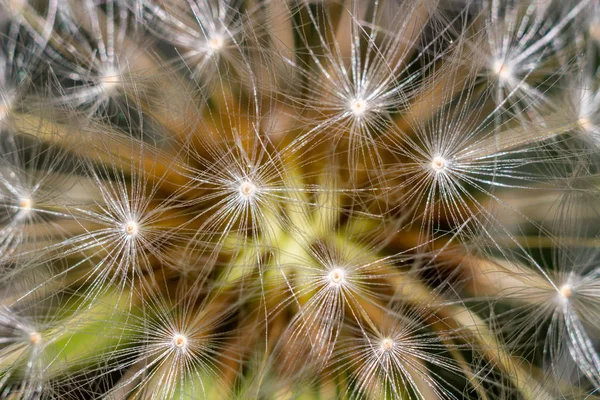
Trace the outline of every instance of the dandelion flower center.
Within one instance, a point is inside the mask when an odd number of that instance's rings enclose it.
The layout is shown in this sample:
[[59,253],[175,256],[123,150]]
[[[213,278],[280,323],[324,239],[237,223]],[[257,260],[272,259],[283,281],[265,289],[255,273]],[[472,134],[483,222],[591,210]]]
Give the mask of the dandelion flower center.
[[172,342],[173,346],[178,349],[182,350],[186,348],[188,340],[187,339],[184,335],[180,334],[175,334],[173,337]]
[[239,190],[240,194],[243,198],[249,198],[253,197],[256,193],[257,190],[256,185],[254,185],[251,181],[247,180],[240,184]]
[[439,172],[440,172],[444,171],[447,166],[447,162],[444,157],[439,156],[435,156],[431,162],[431,167],[434,171]]
[[332,270],[331,270],[328,275],[328,279],[330,283],[335,285],[339,285],[345,282],[346,274],[346,272],[341,268],[336,268]]
[[395,346],[395,342],[392,339],[388,338],[384,338],[381,342],[381,348],[383,352],[388,352],[392,351]]
[[350,111],[357,117],[364,115],[368,108],[368,105],[366,101],[361,98],[356,98],[351,101],[349,107],[350,107]]

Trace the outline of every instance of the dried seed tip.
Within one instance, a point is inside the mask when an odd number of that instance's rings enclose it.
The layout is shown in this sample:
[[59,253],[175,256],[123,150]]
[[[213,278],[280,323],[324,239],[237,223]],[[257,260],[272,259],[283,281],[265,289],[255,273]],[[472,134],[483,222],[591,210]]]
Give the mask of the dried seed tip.
[[444,171],[447,166],[447,162],[444,157],[439,156],[435,156],[431,162],[431,168],[436,172],[440,172]]
[[257,188],[251,181],[247,180],[245,181],[244,181],[240,184],[239,189],[240,195],[244,198],[250,198],[252,197],[256,194]]
[[173,337],[172,342],[173,346],[178,349],[181,350],[185,349],[187,345],[187,338],[181,334],[175,334]]
[[328,275],[328,279],[330,283],[336,285],[340,285],[344,283],[345,282],[346,272],[341,268],[335,268],[329,272]]
[[388,352],[392,351],[395,346],[395,342],[392,339],[388,338],[383,338],[381,342],[381,348],[383,352]]
[[500,60],[495,60],[497,61],[494,61],[491,68],[493,72],[496,76],[502,80],[506,80],[510,79],[512,75],[512,71],[511,69],[504,61]]
[[560,296],[563,301],[567,301],[573,294],[573,289],[571,285],[567,284],[565,284],[559,288],[559,292]]
[[368,107],[368,105],[366,101],[361,98],[356,98],[351,101],[349,105],[350,110],[354,116],[359,117],[363,115],[367,111]]
[[139,231],[139,227],[137,223],[134,221],[130,221],[125,224],[124,223],[124,228],[123,228],[126,234],[132,236],[136,235]]
[[39,332],[35,331],[33,331],[29,333],[29,342],[33,345],[37,345],[37,344],[41,343],[42,337],[42,336]]

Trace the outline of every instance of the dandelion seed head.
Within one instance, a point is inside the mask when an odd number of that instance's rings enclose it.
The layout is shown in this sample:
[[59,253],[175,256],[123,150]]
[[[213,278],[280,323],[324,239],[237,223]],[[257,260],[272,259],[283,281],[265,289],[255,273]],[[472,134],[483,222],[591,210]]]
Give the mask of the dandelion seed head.
[[432,159],[431,164],[431,168],[437,173],[443,172],[446,169],[447,165],[447,161],[444,157],[440,156],[436,156]]
[[350,110],[355,117],[359,117],[363,116],[368,109],[368,103],[363,99],[359,97],[354,99],[349,103],[349,106]]
[[243,199],[249,199],[253,198],[256,194],[257,190],[257,188],[255,184],[249,180],[245,180],[240,184],[239,188],[239,192]]
[[[466,2],[352,1],[247,2],[240,0],[51,1],[43,7],[27,0],[0,0],[0,9],[7,10],[0,55],[0,122],[9,121],[0,142],[0,185],[3,208],[0,253],[4,269],[0,289],[7,305],[0,307],[0,348],[8,354],[1,392],[29,398],[55,392],[91,397],[158,397],[162,398],[250,396],[274,389],[285,396],[311,376],[307,394],[324,385],[354,398],[443,398],[487,391],[546,398],[529,386],[528,371],[558,371],[569,355],[590,380],[560,379],[561,387],[598,385],[597,350],[585,329],[597,326],[597,251],[583,259],[550,257],[550,246],[570,247],[575,238],[570,233],[588,214],[578,213],[588,179],[567,186],[578,195],[562,197],[553,187],[594,172],[597,150],[571,133],[600,142],[597,49],[587,42],[600,42],[600,21],[588,11],[594,0],[583,0],[556,13],[543,0]],[[548,314],[531,321],[530,311],[552,313],[550,341],[523,333]],[[521,347],[545,353],[513,366],[510,351]],[[522,223],[532,235],[537,228],[545,253],[523,244]],[[572,82],[570,101],[563,104],[560,84]],[[546,207],[530,213],[528,192]],[[141,54],[123,58],[141,43],[150,47]],[[443,291],[432,282],[443,268]],[[557,220],[564,214],[569,219],[568,230]],[[50,109],[37,100],[47,92]],[[47,64],[48,76],[37,73]],[[90,377],[105,383],[91,386]],[[586,231],[584,246],[594,235]],[[264,377],[266,386],[253,384]]]

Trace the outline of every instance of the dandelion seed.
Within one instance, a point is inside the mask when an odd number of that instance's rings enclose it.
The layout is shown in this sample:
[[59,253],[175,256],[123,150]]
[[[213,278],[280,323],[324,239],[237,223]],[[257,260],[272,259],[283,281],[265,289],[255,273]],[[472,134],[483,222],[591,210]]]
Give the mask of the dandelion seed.
[[508,1],[501,3],[495,0],[482,1],[483,34],[479,39],[468,44],[474,54],[470,54],[465,61],[473,65],[479,63],[490,80],[495,87],[494,100],[497,106],[513,110],[517,116],[526,111],[518,104],[521,99],[528,99],[527,110],[537,107],[547,106],[551,101],[545,92],[558,78],[562,72],[560,68],[553,69],[551,74],[545,74],[549,64],[557,63],[564,66],[568,59],[567,49],[570,39],[568,26],[589,6],[590,0],[580,1],[564,15],[560,15],[555,23],[547,23],[548,19],[556,17],[552,13],[553,7],[546,7],[541,3],[529,0],[521,1]]
[[[306,90],[310,95],[304,100],[292,99],[307,114],[306,123],[312,128],[293,140],[292,148],[300,148],[309,143],[328,141],[332,144],[331,149],[340,152],[341,146],[346,146],[349,173],[354,174],[358,163],[374,166],[368,171],[376,178],[383,162],[377,140],[380,136],[394,131],[393,113],[404,108],[414,93],[410,88],[422,73],[412,71],[411,67],[422,60],[426,70],[432,61],[423,58],[427,49],[420,49],[415,40],[431,15],[419,2],[406,2],[380,1],[373,3],[352,0],[348,7],[344,7],[341,11],[347,25],[338,32],[333,31],[335,17],[328,12],[327,7],[313,9],[306,5],[302,10],[318,29],[318,49],[314,49],[301,26],[295,27],[310,56],[310,62],[307,66],[293,64],[306,82]],[[335,41],[331,42],[328,35],[335,36]],[[413,54],[417,54],[417,60],[412,59]],[[384,20],[386,28],[380,27]]]
[[445,158],[440,156],[435,156],[432,161],[431,164],[431,168],[437,173],[443,172],[446,168],[447,166],[447,162]]
[[208,44],[209,48],[212,53],[216,53],[220,51],[224,46],[225,45],[224,38],[220,35],[215,35],[208,40]]
[[42,339],[42,334],[36,331],[33,331],[29,333],[29,342],[33,345],[38,345],[41,343]]
[[529,345],[532,340],[531,330],[544,335],[544,346],[537,345],[535,351],[543,351],[548,374],[552,374],[561,379],[566,370],[560,366],[567,362],[571,363],[594,385],[600,384],[600,355],[590,338],[593,331],[598,328],[598,313],[600,309],[600,297],[597,289],[600,284],[598,277],[598,252],[597,248],[562,246],[552,249],[552,257],[554,276],[544,275],[544,269],[534,263],[534,269],[523,268],[515,278],[522,282],[522,287],[502,290],[502,296],[509,296],[520,303],[509,312],[499,316],[499,323],[506,323],[505,331],[508,335],[509,344],[518,348]]
[[[388,315],[381,322],[383,332],[374,332],[370,329],[349,326],[349,335],[341,338],[339,349],[333,360],[334,374],[344,374],[351,372],[352,384],[344,395],[352,399],[363,398],[367,393],[375,395],[379,398],[400,398],[405,394],[414,399],[446,398],[450,399],[455,398],[452,394],[453,388],[451,383],[443,378],[462,373],[461,369],[451,358],[428,352],[428,348],[440,350],[444,347],[435,333],[428,332],[427,327],[419,318],[428,316],[424,310],[413,312],[406,310],[407,314],[394,316]],[[433,372],[432,365],[437,365],[443,368],[445,375]]]
[[560,295],[562,300],[564,301],[568,301],[568,300],[573,294],[573,288],[568,284],[567,284],[560,287],[559,292]]
[[173,338],[173,345],[177,348],[182,351],[186,351],[185,350],[187,346],[188,340],[184,335],[180,334],[175,334]]
[[27,197],[23,198],[21,198],[18,202],[18,209],[19,209],[15,217],[16,222],[17,221],[23,219],[27,219],[31,214],[32,213],[33,201],[31,198]]
[[[407,205],[414,205],[415,222],[419,220],[421,235],[428,235],[445,225],[459,229],[458,235],[467,237],[482,228],[487,229],[496,219],[489,209],[491,201],[510,209],[510,204],[498,198],[494,192],[503,188],[524,188],[536,182],[540,185],[548,185],[559,172],[544,168],[554,160],[549,150],[553,139],[570,131],[571,127],[558,118],[556,123],[539,126],[523,121],[518,129],[510,129],[511,123],[497,124],[497,118],[504,118],[506,111],[497,106],[492,113],[485,113],[482,109],[488,100],[485,96],[476,96],[471,92],[461,93],[458,102],[448,109],[441,111],[426,122],[421,119],[409,120],[412,133],[399,135],[400,139],[391,149],[397,157],[396,161],[387,165],[386,186],[390,188],[392,198],[397,197],[398,211],[406,215]],[[460,72],[452,70],[446,78],[435,77],[431,85],[435,85],[437,79],[442,79],[445,89],[441,95],[442,103],[453,101],[452,87]],[[476,73],[460,77],[475,84]]]
[[[247,121],[231,118],[222,129],[216,130],[214,125],[207,126],[205,131],[211,133],[202,139],[203,154],[191,148],[190,156],[199,167],[183,166],[183,174],[190,182],[190,189],[196,194],[185,201],[187,205],[195,207],[200,206],[203,210],[188,221],[196,228],[196,238],[204,242],[209,238],[214,238],[217,248],[223,246],[226,240],[233,232],[246,247],[253,240],[259,238],[264,244],[276,240],[273,234],[280,220],[280,215],[286,201],[292,204],[299,202],[289,184],[281,153],[275,150],[268,144],[267,133],[263,133],[259,128],[263,120],[259,115]],[[189,248],[190,253],[197,253],[203,245],[191,241]],[[242,131],[250,132],[250,136],[244,137],[238,134]]]
[[[165,244],[169,243],[174,245],[178,238],[176,234],[169,235],[173,226],[165,215],[174,208],[174,197],[165,199],[157,197],[167,170],[158,171],[161,154],[147,153],[146,144],[126,135],[118,148],[126,154],[104,148],[105,137],[84,149],[92,156],[100,155],[109,159],[102,169],[86,168],[88,183],[98,189],[83,203],[69,208],[70,215],[76,220],[81,229],[67,239],[52,245],[48,250],[64,255],[81,254],[81,260],[56,276],[56,280],[73,271],[79,271],[86,286],[86,296],[91,299],[99,298],[112,284],[116,284],[120,291],[125,294],[128,283],[148,288],[155,284],[152,262],[160,262],[164,266],[174,265],[173,255],[165,251]],[[117,137],[111,137],[113,145],[118,141]],[[115,179],[106,179],[110,175]]]
[[19,202],[19,205],[20,209],[26,212],[32,209],[33,203],[32,199],[27,197],[25,198],[21,198]]
[[144,8],[143,21],[150,31],[158,37],[175,46],[181,54],[181,58],[185,67],[202,86],[216,83],[221,72],[220,62],[224,61],[227,65],[222,69],[230,74],[247,75],[247,67],[244,54],[245,50],[248,46],[248,32],[258,35],[262,34],[256,31],[253,21],[260,18],[262,11],[260,6],[243,8],[241,0],[202,0],[175,1],[169,2],[149,0],[142,2]]
[[[133,390],[135,398],[153,397],[158,398],[210,398],[219,389],[221,395],[229,390],[223,383],[225,373],[234,373],[234,367],[230,365],[234,360],[226,355],[227,345],[224,340],[225,335],[217,330],[232,310],[226,308],[220,312],[209,307],[197,307],[193,296],[180,299],[180,306],[169,306],[164,298],[156,298],[143,305],[145,313],[131,316],[124,324],[125,335],[122,339],[123,344],[111,349],[111,355],[120,358],[122,365],[131,368],[132,373],[115,384],[110,393]],[[109,374],[113,371],[109,369],[105,372]]]
[[[15,132],[1,129],[0,134],[0,203],[3,211],[0,217],[0,259],[16,255],[17,246],[21,248],[21,254],[37,250],[36,243],[45,238],[59,239],[62,235],[61,223],[70,218],[66,209],[68,201],[68,184],[57,170],[63,167],[65,154],[61,151],[44,149],[42,143],[35,141],[23,142]],[[27,232],[30,226],[36,226],[35,230]]]
[[108,70],[101,74],[100,81],[100,85],[104,91],[109,92],[114,92],[122,83],[120,75],[116,70],[112,69],[108,69]]
[[243,198],[250,199],[254,197],[257,191],[257,187],[252,182],[247,180],[242,182],[239,189],[240,193]]
[[[282,374],[314,373],[324,367],[334,353],[338,337],[343,327],[343,322],[346,317],[351,318],[359,326],[369,321],[364,303],[380,298],[377,292],[377,281],[383,274],[386,259],[365,259],[364,248],[359,245],[354,246],[338,243],[333,239],[344,227],[336,227],[327,234],[332,239],[319,241],[308,246],[304,242],[310,235],[294,235],[306,253],[303,257],[300,252],[288,261],[289,265],[281,265],[280,270],[283,279],[290,293],[288,298],[281,306],[288,302],[300,307],[283,335],[275,354],[281,364]],[[301,364],[293,356],[298,352],[305,352],[310,354]],[[291,255],[282,254],[287,260]]]
[[139,230],[139,226],[137,222],[134,221],[130,221],[125,224],[124,229],[125,233],[130,236],[134,236],[138,234]]
[[572,79],[569,94],[565,99],[561,99],[556,111],[565,114],[567,118],[571,118],[575,120],[580,131],[585,134],[586,140],[596,146],[600,137],[600,127],[598,123],[597,113],[600,108],[600,92],[597,80],[594,73],[595,69],[590,68],[589,60],[583,59],[579,67],[579,72]]
[[381,350],[384,352],[388,352],[393,351],[394,348],[396,344],[395,343],[393,339],[389,338],[383,338],[381,342]]
[[57,19],[61,22],[57,26],[54,39],[44,50],[50,73],[47,78],[53,80],[49,86],[54,90],[52,101],[56,104],[66,106],[76,110],[84,110],[90,116],[99,112],[113,116],[127,107],[124,98],[130,82],[124,75],[134,73],[140,64],[147,68],[148,60],[143,54],[135,38],[128,34],[128,26],[129,12],[121,0],[108,0],[104,7],[91,0],[80,1],[65,1],[59,10]]
[[336,286],[340,286],[344,284],[346,280],[346,272],[344,269],[340,268],[335,268],[327,274],[327,278],[331,285]]
[[351,101],[350,105],[350,110],[356,117],[360,117],[364,115],[364,113],[368,111],[368,106],[367,102],[360,98]]
[[0,308],[0,361],[2,365],[3,374],[0,380],[0,390],[4,392],[19,393],[19,397],[31,399],[42,397],[52,392],[54,380],[60,372],[62,365],[48,349],[57,338],[57,332],[64,333],[64,315],[66,308],[55,292],[56,288],[45,290],[32,290],[32,286],[51,277],[53,272],[48,264],[31,260],[21,263],[20,273],[13,277],[4,273],[0,275],[0,298],[4,304]]
[[492,65],[492,71],[502,80],[508,82],[510,82],[513,76],[512,70],[511,67],[501,60],[496,60]]

